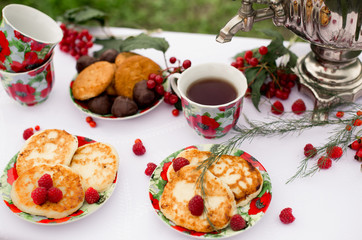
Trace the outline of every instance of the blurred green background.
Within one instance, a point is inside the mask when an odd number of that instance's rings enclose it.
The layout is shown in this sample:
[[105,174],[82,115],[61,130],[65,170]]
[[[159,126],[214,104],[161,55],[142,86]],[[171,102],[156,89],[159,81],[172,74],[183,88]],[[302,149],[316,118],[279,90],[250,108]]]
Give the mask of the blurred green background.
[[[151,30],[156,29],[161,29],[167,31],[189,32],[198,33],[217,34],[220,29],[227,23],[230,18],[237,14],[241,1],[225,0],[192,0],[188,1],[176,0],[39,0],[24,0],[20,1],[14,0],[1,0],[0,5],[1,9],[8,4],[13,3],[18,3],[34,7],[47,14],[55,19],[63,14],[66,10],[83,6],[89,6],[107,13],[108,17],[107,25],[117,27],[126,27]],[[282,33],[285,39],[289,39],[293,34],[284,28],[274,26],[271,20],[267,20],[261,22],[255,23],[252,31],[245,33],[238,33],[237,36],[254,37],[262,38],[266,36],[261,33],[259,29],[273,29]],[[256,6],[260,8],[265,6]]]

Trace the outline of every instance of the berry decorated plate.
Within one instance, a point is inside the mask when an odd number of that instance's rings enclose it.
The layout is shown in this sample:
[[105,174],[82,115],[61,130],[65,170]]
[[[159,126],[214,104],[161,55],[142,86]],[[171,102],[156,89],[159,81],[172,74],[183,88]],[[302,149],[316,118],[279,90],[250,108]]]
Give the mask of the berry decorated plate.
[[[72,88],[71,88],[75,78],[71,81],[69,91],[71,99],[75,106],[81,111],[92,117],[100,119],[111,120],[126,120],[136,118],[142,116],[147,113],[148,113],[153,110],[157,107],[162,103],[164,97],[163,96],[155,101],[151,106],[143,109],[139,109],[138,112],[132,115],[124,117],[117,117],[111,114],[109,114],[103,115],[92,112],[87,105],[86,101],[82,101],[75,99],[72,93]],[[164,85],[164,88],[166,86],[166,82],[162,84]]]
[[[19,151],[10,161],[7,165],[0,179],[0,188],[1,194],[5,203],[14,214],[23,219],[36,224],[47,225],[56,225],[68,223],[81,219],[89,215],[97,210],[104,205],[106,201],[110,198],[115,188],[117,177],[117,175],[111,186],[105,191],[100,194],[100,199],[97,203],[89,204],[85,201],[80,209],[66,217],[58,219],[47,218],[43,216],[39,216],[30,214],[23,212],[14,205],[11,199],[10,195],[12,188],[12,184],[18,177],[16,169],[16,162]],[[77,136],[78,140],[78,147],[82,146],[95,141],[88,138]]]
[[225,238],[239,234],[253,227],[264,215],[270,204],[272,195],[272,190],[271,181],[269,175],[260,162],[244,151],[236,149],[231,152],[230,155],[239,156],[246,160],[259,170],[263,178],[263,186],[261,191],[258,196],[251,200],[247,205],[237,208],[237,213],[241,215],[245,220],[247,224],[246,228],[239,231],[233,231],[229,226],[223,229],[209,233],[198,232],[184,228],[185,227],[178,226],[170,220],[166,218],[160,210],[159,204],[164,188],[167,183],[167,169],[179,153],[185,149],[194,148],[204,151],[210,151],[214,144],[206,144],[204,145],[198,145],[185,148],[171,154],[158,165],[151,176],[149,190],[149,195],[151,202],[153,208],[162,221],[173,229],[186,235],[202,239]]

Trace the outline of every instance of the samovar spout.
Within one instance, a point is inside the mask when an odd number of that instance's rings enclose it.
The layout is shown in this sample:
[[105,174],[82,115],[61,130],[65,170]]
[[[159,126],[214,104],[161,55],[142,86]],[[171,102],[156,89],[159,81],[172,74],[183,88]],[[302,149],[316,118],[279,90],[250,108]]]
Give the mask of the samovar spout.
[[257,22],[266,19],[273,18],[275,12],[271,8],[267,8],[255,10],[253,9],[252,4],[255,2],[262,3],[266,3],[270,1],[262,0],[244,0],[239,10],[238,9],[238,14],[231,19],[220,31],[217,37],[216,36],[216,41],[222,43],[230,42],[233,36],[239,31],[247,32],[251,30],[254,22]]

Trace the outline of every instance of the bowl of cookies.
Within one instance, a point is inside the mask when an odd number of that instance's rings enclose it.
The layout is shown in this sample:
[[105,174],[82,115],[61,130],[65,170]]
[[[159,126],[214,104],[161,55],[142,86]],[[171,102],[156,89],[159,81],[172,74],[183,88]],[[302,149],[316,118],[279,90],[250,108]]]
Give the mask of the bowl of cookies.
[[[73,102],[78,109],[91,116],[97,118],[115,120],[123,120],[141,116],[157,107],[162,102],[163,96],[153,89],[147,88],[147,80],[150,74],[162,75],[162,71],[159,65],[149,58],[132,52],[119,52],[114,49],[110,49],[103,52],[99,58],[88,56],[82,56],[77,61],[76,68],[78,73],[71,82],[70,87],[70,95]],[[166,83],[164,79],[161,84],[163,89]]]

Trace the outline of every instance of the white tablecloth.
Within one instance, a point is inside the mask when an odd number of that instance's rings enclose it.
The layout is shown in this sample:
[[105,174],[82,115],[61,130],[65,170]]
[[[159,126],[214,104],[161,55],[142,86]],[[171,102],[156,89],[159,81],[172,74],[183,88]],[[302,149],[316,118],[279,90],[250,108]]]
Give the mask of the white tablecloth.
[[[27,239],[31,240],[50,239],[189,239],[189,237],[175,231],[163,223],[155,213],[150,203],[148,194],[149,178],[144,173],[147,162],[159,163],[170,154],[184,147],[195,144],[218,143],[225,141],[230,135],[218,140],[208,140],[198,136],[187,124],[183,116],[174,117],[171,113],[172,107],[164,103],[154,110],[141,117],[123,121],[96,120],[97,128],[91,128],[85,121],[86,115],[78,110],[73,104],[69,95],[69,84],[76,72],[74,59],[57,48],[54,60],[56,78],[54,87],[48,100],[38,106],[30,107],[21,106],[8,97],[2,88],[0,92],[0,169],[4,169],[9,161],[24,143],[22,135],[24,129],[38,125],[43,129],[54,128],[63,129],[73,134],[113,144],[119,153],[120,161],[117,186],[111,198],[98,211],[83,219],[72,223],[55,226],[36,225],[23,220],[14,215],[4,203],[0,204],[0,239]],[[285,240],[296,239],[343,239],[354,240],[361,239],[362,189],[362,175],[359,163],[353,159],[354,153],[351,149],[337,162],[333,161],[331,169],[319,172],[312,177],[299,179],[289,184],[285,183],[295,172],[299,163],[303,157],[303,148],[307,142],[317,146],[325,143],[333,128],[323,127],[306,131],[300,135],[295,134],[284,137],[257,138],[250,142],[244,142],[240,148],[259,160],[268,171],[272,181],[272,201],[264,217],[251,229],[230,239],[246,239],[250,240],[271,239]],[[215,41],[215,35],[209,35],[167,32],[159,32],[152,35],[166,38],[170,45],[166,58],[174,56],[182,60],[190,59],[193,65],[206,62],[216,62],[231,63],[233,56],[241,51],[269,44],[270,40],[266,40],[236,37],[230,43],[220,44]],[[269,106],[266,102],[260,106],[261,112],[256,111],[249,99],[245,99],[243,111],[250,119],[265,120],[270,114]],[[279,212],[286,207],[291,207],[296,218],[294,223],[285,226],[279,219]],[[313,102],[294,89],[289,99],[283,102],[285,109],[289,109],[296,98],[303,98],[309,110],[313,108]],[[163,53],[153,50],[138,50],[137,52],[149,57],[164,67]],[[132,146],[136,138],[141,138],[147,150],[145,155],[138,157],[133,154]],[[307,43],[298,43],[291,48],[299,57],[305,54],[311,49]],[[141,30],[119,29],[111,29],[115,35],[121,36],[138,35]],[[242,124],[246,121],[241,117],[238,123]]]

